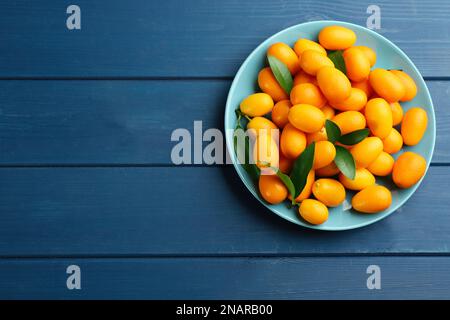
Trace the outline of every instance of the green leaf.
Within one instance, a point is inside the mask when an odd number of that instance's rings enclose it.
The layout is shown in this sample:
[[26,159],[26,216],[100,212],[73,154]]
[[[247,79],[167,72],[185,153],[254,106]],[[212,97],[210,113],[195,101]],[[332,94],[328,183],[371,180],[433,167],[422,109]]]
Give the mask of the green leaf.
[[271,169],[275,171],[277,175],[283,183],[287,188],[294,202],[295,198],[295,187],[290,177],[277,168],[271,167]]
[[236,121],[236,125],[235,130],[238,129],[243,129],[241,122],[242,117],[242,113],[238,107],[235,111],[236,116],[237,120]]
[[332,51],[328,52],[328,57],[334,64],[336,69],[342,71],[345,75],[347,71],[343,55],[343,52],[340,50],[335,50],[337,51]]
[[291,74],[289,70],[285,64],[275,57],[270,55],[268,57],[268,61],[271,69],[277,81],[286,93],[289,95],[293,86],[293,79]]
[[[250,138],[247,136],[245,136],[245,142],[244,147],[245,145],[244,154],[245,156],[244,163],[241,163],[245,171],[249,174],[251,178],[254,182],[258,181],[260,174],[260,169],[253,163],[251,163],[250,150]],[[234,135],[233,139],[235,152],[237,155],[237,150],[238,146],[237,141],[237,137],[238,136]],[[238,124],[235,130],[236,133],[236,130],[243,130],[241,126],[240,128]]]
[[255,165],[257,164],[245,163],[247,164],[243,164],[243,166],[246,171],[250,176],[252,180],[256,183],[258,181],[260,174],[260,169]]
[[332,121],[327,119],[325,123],[325,127],[327,135],[328,140],[333,143],[334,143],[339,140],[341,136],[341,132],[339,126]]
[[365,139],[369,135],[369,131],[368,127],[363,129],[357,130],[344,135],[340,137],[338,141],[343,144],[346,145],[353,145],[358,143]]
[[312,168],[313,164],[315,147],[315,141],[308,146],[306,148],[299,156],[295,161],[293,167],[290,177],[295,187],[295,195],[293,199],[297,198],[302,191],[306,184],[308,174]]
[[347,177],[353,180],[355,178],[355,174],[356,168],[354,159],[351,153],[345,148],[341,146],[335,146],[336,150],[336,155],[334,161],[336,165],[343,174]]

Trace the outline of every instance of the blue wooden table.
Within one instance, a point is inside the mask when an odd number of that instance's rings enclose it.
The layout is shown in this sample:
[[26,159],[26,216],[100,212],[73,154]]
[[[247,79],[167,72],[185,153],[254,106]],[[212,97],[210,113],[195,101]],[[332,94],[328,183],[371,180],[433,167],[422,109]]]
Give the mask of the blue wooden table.
[[[420,1],[377,1],[381,14],[381,33],[406,52],[422,72],[433,97],[437,119],[437,143],[431,167],[423,183],[407,204],[387,219],[368,227],[352,231],[331,233],[308,230],[289,223],[272,214],[256,201],[246,189],[230,165],[173,165],[170,158],[172,131],[177,128],[193,129],[194,120],[203,120],[203,128],[222,128],[225,101],[233,76],[247,55],[263,40],[277,31],[301,22],[323,19],[343,20],[366,26],[367,10],[373,1],[323,1],[312,0],[274,1],[169,0],[95,1],[16,1],[0,2],[0,298],[180,298],[261,298],[288,299],[311,298],[450,298],[450,146],[448,142],[450,131],[450,2],[446,0]],[[81,10],[81,29],[68,30],[66,8],[75,3]],[[368,290],[366,269],[372,265],[380,266],[381,289]],[[67,279],[74,274],[68,266],[79,267],[81,288],[68,289]]]

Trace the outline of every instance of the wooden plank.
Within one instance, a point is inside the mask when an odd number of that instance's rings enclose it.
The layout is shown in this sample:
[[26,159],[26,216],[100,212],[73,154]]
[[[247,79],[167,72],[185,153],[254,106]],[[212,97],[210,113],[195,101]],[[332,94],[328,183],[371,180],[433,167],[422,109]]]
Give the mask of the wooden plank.
[[[15,0],[0,3],[0,77],[104,77],[233,76],[244,59],[258,44],[271,35],[289,26],[312,20],[343,20],[365,26],[369,14],[365,12],[374,1],[366,0],[356,2],[336,1],[331,5],[326,0],[293,0],[280,3],[269,0],[247,1],[191,1],[183,7],[178,0],[156,1],[136,0],[131,4],[119,0],[109,1],[77,0],[81,10],[81,30],[67,30],[66,23],[68,2]],[[376,3],[381,9],[381,33],[395,43],[409,55],[425,76],[450,76],[450,56],[444,53],[450,50],[450,34],[442,31],[450,29],[450,3],[446,0],[416,1],[401,0],[397,1],[381,0]]]
[[[0,81],[0,165],[59,164],[171,164],[170,151],[176,143],[170,141],[171,133],[178,128],[187,128],[192,133],[194,120],[203,120],[203,130],[210,128],[223,129],[223,113],[230,82],[225,80],[184,81]],[[450,109],[446,107],[450,97],[450,81],[428,81],[437,114],[437,141],[434,162],[450,162],[450,146],[446,143],[450,128]]]
[[0,81],[0,151],[0,164],[31,164],[86,163],[91,164],[108,163],[121,164],[125,163],[136,164],[170,163],[170,152],[174,144],[170,141],[172,131],[178,128],[193,129],[193,120],[203,120],[203,126],[223,128],[223,113],[229,82],[224,81],[52,81]]
[[450,82],[436,81],[430,81],[432,82],[427,82],[427,86],[430,92],[433,102],[435,112],[436,120],[436,142],[432,162],[445,163],[450,162],[450,147],[447,141],[450,134],[450,126],[448,125],[450,120],[450,111],[445,107],[446,103],[440,98],[442,94],[450,97]]
[[[206,258],[148,259],[65,259],[0,260],[0,299],[7,299],[450,299],[450,257],[324,257],[322,258]],[[74,264],[81,268],[81,290],[68,290],[66,286],[67,275],[66,268]],[[381,273],[381,290],[368,290],[367,285],[367,269],[370,264],[379,266]]]
[[216,167],[164,168],[44,168],[0,169],[0,256],[147,255],[280,255],[363,253],[450,253],[450,234],[447,228],[450,223],[448,191],[444,188],[450,178],[448,167],[432,167],[423,183],[411,199],[397,212],[382,221],[371,226],[349,232],[319,232],[303,228],[281,219],[263,207],[245,188],[232,167],[225,168]]

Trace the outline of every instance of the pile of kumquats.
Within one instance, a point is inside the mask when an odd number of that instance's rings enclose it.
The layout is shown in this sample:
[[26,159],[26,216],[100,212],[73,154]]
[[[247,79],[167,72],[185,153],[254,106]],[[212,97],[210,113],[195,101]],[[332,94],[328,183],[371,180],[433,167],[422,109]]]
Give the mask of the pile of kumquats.
[[409,188],[418,182],[426,171],[426,161],[421,155],[411,152],[403,152],[395,161],[392,155],[400,151],[404,145],[413,146],[420,142],[426,130],[428,120],[426,111],[419,107],[412,107],[405,113],[400,103],[411,100],[416,96],[417,87],[413,79],[401,70],[373,68],[377,57],[374,50],[365,46],[355,46],[356,34],[350,29],[340,26],[327,26],[320,31],[317,42],[303,38],[298,39],[293,48],[284,43],[274,43],[267,50],[268,65],[259,72],[257,81],[262,92],[251,94],[242,101],[236,111],[239,129],[243,129],[241,121],[247,119],[246,134],[254,137],[248,148],[253,165],[246,164],[246,170],[255,173],[261,195],[269,204],[277,204],[289,199],[292,205],[298,205],[300,217],[312,224],[323,224],[328,218],[328,207],[338,206],[344,202],[347,192],[354,192],[351,203],[354,210],[363,213],[376,213],[388,208],[392,201],[391,190],[377,183],[377,177],[390,176],[398,188]]

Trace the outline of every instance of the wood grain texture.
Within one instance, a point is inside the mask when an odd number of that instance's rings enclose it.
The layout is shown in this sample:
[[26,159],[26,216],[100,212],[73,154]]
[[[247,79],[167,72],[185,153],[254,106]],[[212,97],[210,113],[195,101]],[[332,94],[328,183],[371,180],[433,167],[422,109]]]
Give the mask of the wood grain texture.
[[[0,77],[138,77],[233,76],[247,55],[263,40],[286,27],[312,20],[342,20],[365,26],[368,6],[374,4],[372,0],[354,1],[337,0],[331,5],[328,1],[306,0],[274,1],[270,0],[246,1],[197,0],[184,4],[177,0],[158,1],[136,0],[130,3],[118,0],[96,1],[80,0],[76,2],[81,8],[82,16],[81,31],[69,31],[66,27],[66,7],[72,3],[68,1],[1,1],[0,38]],[[450,56],[446,53],[450,48],[450,34],[445,31],[450,29],[450,4],[447,0],[423,1],[396,1],[380,0],[375,3],[381,8],[381,34],[394,42],[409,55],[425,76],[450,76]]]
[[[0,299],[176,299],[449,299],[450,273],[450,257],[325,257],[323,258],[190,258],[164,259],[36,259],[19,261],[15,260],[0,260]],[[66,267],[74,263],[81,268],[81,290],[67,290],[66,285]],[[366,283],[368,276],[366,270],[369,265],[378,265],[381,270],[381,290],[368,290]]]
[[281,255],[406,253],[450,253],[450,235],[448,231],[450,198],[445,187],[450,177],[449,167],[431,167],[423,183],[412,197],[401,209],[382,221],[368,227],[344,232],[319,232],[303,228],[281,219],[262,206],[245,188],[232,167],[227,168],[207,167],[175,168],[44,168],[0,169],[0,256],[35,256],[158,255]]
[[[223,130],[223,116],[226,98],[230,84],[228,80],[176,81],[22,81],[0,81],[0,165],[66,164],[171,164],[171,151],[176,142],[171,142],[171,132],[178,128],[186,128],[193,134],[193,121],[203,120],[203,129],[216,128]],[[437,122],[437,142],[433,162],[450,163],[450,147],[447,142],[447,138],[450,133],[450,110],[447,106],[450,96],[450,81],[427,81],[434,100]]]
[[[329,2],[322,0],[257,1],[179,0],[125,2],[120,0],[76,1],[82,11],[82,31],[66,30],[66,8],[72,1],[0,1],[0,94],[0,298],[77,299],[81,298],[228,299],[399,299],[450,298],[450,235],[447,227],[450,223],[448,190],[450,154],[448,143],[450,112],[447,106],[450,96],[450,80],[450,69],[450,33],[450,2],[444,0],[426,1],[377,1],[382,17],[381,33],[405,51],[426,77],[435,105],[438,129],[434,163],[422,185],[408,202],[390,217],[371,226],[347,232],[330,233],[312,231],[284,221],[259,204],[245,188],[232,167],[170,167],[170,151],[175,143],[170,141],[170,133],[177,128],[192,128],[194,120],[202,120],[204,128],[223,128],[223,112],[231,78],[249,53],[265,38],[289,26],[311,20],[334,19],[365,25],[370,0]],[[82,269],[82,291],[69,291],[66,287],[66,266],[77,263]],[[371,264],[380,265],[382,272],[382,291],[371,291],[366,288],[366,267]],[[27,78],[70,80],[58,81],[10,80]]]

